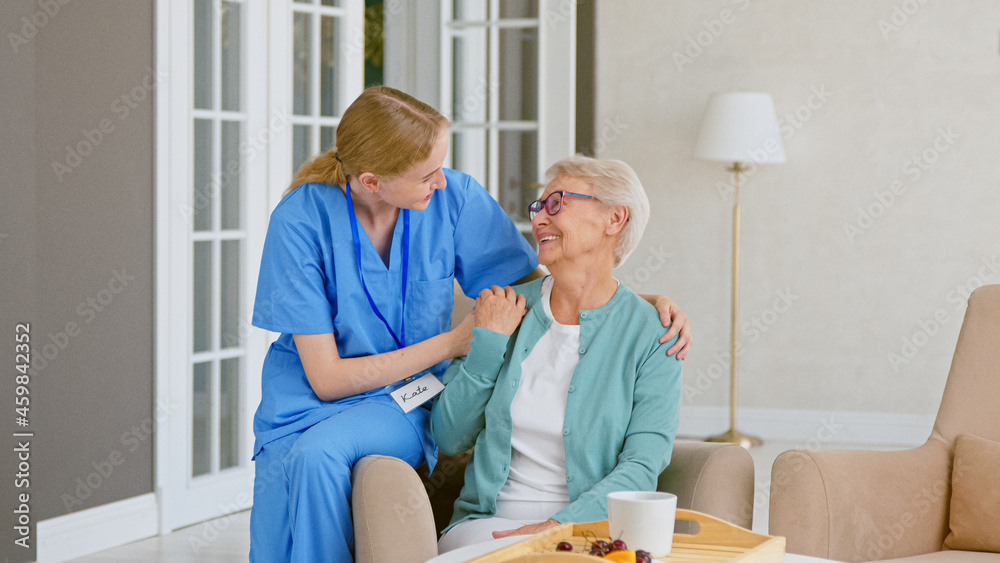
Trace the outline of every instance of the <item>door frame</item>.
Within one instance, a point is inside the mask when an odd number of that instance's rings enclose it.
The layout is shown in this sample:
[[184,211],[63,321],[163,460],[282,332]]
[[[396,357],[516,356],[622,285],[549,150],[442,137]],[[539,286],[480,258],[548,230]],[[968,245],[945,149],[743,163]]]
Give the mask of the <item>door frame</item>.
[[[246,348],[239,388],[240,400],[239,465],[210,476],[191,478],[191,403],[190,372],[192,305],[192,237],[190,222],[195,203],[191,186],[193,118],[191,27],[193,14],[193,1],[156,1],[156,67],[165,70],[165,86],[156,100],[155,199],[155,279],[154,480],[161,534],[195,523],[248,508],[252,502],[253,468],[249,458],[253,443],[252,417],[260,396],[259,375],[266,348],[266,335],[250,327],[251,309],[267,216],[267,155],[251,155],[250,144],[240,146],[243,189],[244,242],[240,265],[241,295],[238,337]],[[243,143],[268,130],[266,42],[245,40],[241,74],[246,116],[242,133]],[[244,37],[267,37],[266,9],[262,2],[241,2]]]

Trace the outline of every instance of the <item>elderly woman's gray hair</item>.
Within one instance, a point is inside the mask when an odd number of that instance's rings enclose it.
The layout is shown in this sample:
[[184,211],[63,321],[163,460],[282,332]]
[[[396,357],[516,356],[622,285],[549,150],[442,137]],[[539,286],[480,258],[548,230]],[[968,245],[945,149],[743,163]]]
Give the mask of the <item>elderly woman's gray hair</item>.
[[578,155],[557,161],[546,171],[546,181],[550,182],[560,175],[565,174],[572,177],[588,180],[593,188],[595,197],[607,204],[615,206],[626,206],[629,219],[619,236],[618,244],[615,250],[615,267],[619,266],[637,247],[649,218],[650,208],[647,196],[638,177],[632,168],[623,161],[610,159],[596,159]]

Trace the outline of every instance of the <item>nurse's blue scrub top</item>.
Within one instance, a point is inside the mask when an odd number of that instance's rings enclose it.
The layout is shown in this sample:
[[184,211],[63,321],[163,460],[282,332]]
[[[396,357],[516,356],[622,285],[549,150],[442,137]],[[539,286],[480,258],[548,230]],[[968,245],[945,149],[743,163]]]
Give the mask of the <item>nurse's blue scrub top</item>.
[[[361,285],[345,194],[335,185],[305,184],[284,197],[272,213],[264,245],[253,315],[253,325],[282,335],[270,346],[262,371],[262,400],[254,418],[255,456],[265,444],[311,426],[366,398],[386,394],[396,384],[332,402],[319,400],[308,381],[291,335],[334,333],[341,358],[371,355],[398,349],[390,333],[373,312]],[[406,345],[420,342],[450,329],[456,278],[466,295],[473,297],[492,284],[507,286],[537,268],[537,255],[486,189],[469,175],[445,168],[447,187],[434,193],[426,211],[410,211],[410,250],[405,312],[401,310],[403,212],[399,214],[393,235],[388,269],[362,227],[359,231],[364,277],[370,295],[394,331],[399,335],[400,315],[405,314]],[[443,362],[427,370],[440,377],[449,362]]]

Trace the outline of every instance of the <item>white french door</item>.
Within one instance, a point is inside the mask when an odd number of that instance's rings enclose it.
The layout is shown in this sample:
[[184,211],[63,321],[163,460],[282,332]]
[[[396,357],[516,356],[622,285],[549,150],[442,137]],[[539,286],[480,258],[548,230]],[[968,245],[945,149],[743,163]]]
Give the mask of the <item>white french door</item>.
[[360,93],[363,82],[363,0],[163,0],[157,3],[157,67],[167,71],[157,108],[157,266],[156,483],[161,533],[252,506],[252,418],[260,399],[260,372],[270,337],[250,324],[257,276],[268,217],[299,163],[333,143],[332,133],[344,108]]
[[544,170],[555,161],[573,154],[575,114],[575,4],[571,2],[543,0],[453,0],[441,2],[441,110],[453,120],[450,160],[452,166],[477,178],[493,195],[522,231],[531,231],[526,206],[537,197]]
[[250,421],[259,396],[259,374],[264,338],[250,328],[250,313],[266,213],[265,158],[253,148],[259,132],[267,128],[265,77],[251,61],[265,57],[266,46],[256,38],[266,37],[265,16],[261,3],[245,0],[193,0],[157,3],[157,67],[166,69],[165,91],[160,92],[157,110],[157,384],[156,480],[162,532],[249,507],[253,468],[249,456],[253,439]]
[[[271,335],[251,327],[253,298],[268,217],[300,163],[335,144],[334,131],[345,108],[363,91],[365,0],[158,0],[157,5],[157,69],[167,71],[163,88],[157,92],[156,237],[157,292],[156,303],[156,488],[163,532],[249,507],[252,501],[252,418],[260,399],[260,371]],[[386,4],[386,82],[437,106],[454,123],[450,165],[474,175],[525,229],[525,205],[535,197],[546,165],[574,152],[575,6],[562,0],[429,0]]]
[[531,230],[525,208],[536,196],[546,168],[557,160],[574,154],[575,131],[576,2],[564,0],[442,0],[414,2],[397,2],[385,11],[385,82],[437,107],[453,123],[448,165],[472,175],[489,190],[524,232]]
[[272,3],[272,13],[275,18],[288,18],[288,23],[282,27],[291,32],[275,48],[272,56],[284,61],[284,65],[277,65],[284,78],[272,92],[275,97],[280,96],[292,111],[291,163],[293,172],[304,162],[316,154],[330,149],[334,145],[336,128],[343,112],[362,91],[364,82],[364,0],[296,0],[289,5],[277,2]]

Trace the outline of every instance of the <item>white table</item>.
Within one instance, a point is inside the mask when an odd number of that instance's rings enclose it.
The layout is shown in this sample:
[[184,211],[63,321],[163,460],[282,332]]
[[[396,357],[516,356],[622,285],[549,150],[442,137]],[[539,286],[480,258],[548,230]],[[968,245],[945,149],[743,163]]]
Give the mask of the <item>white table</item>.
[[[468,546],[440,555],[427,562],[428,563],[463,563],[471,559],[524,539],[526,536],[512,536],[507,538],[497,539]],[[801,555],[791,554],[785,554],[784,563],[829,563],[834,560],[823,559]]]

